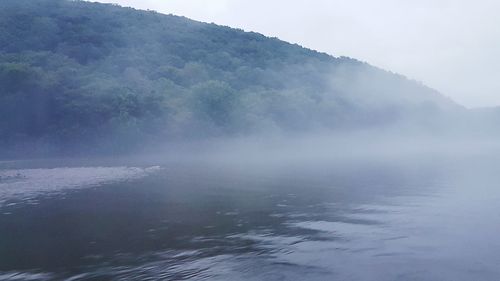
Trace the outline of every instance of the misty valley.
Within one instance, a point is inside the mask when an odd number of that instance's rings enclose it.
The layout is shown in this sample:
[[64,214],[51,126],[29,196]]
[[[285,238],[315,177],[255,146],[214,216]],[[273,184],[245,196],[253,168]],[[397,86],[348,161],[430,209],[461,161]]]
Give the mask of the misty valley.
[[354,280],[496,281],[500,279],[500,165],[500,108],[468,108],[420,82],[350,57],[337,57],[257,33],[173,15],[106,4],[67,0],[0,0],[0,280]]

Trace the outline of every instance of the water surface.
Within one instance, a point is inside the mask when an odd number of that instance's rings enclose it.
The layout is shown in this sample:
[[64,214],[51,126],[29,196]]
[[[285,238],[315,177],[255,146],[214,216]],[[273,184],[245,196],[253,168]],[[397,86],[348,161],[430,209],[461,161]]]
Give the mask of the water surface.
[[409,159],[334,161],[287,163],[237,163],[182,161],[111,161],[79,160],[0,162],[0,279],[7,280],[500,280],[500,168],[496,157],[445,158],[430,156]]

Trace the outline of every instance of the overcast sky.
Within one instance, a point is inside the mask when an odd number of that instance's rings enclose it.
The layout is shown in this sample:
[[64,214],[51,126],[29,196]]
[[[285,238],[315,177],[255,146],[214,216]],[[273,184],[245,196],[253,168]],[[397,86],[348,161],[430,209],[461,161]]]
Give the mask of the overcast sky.
[[500,1],[496,0],[346,0],[153,0],[100,0],[100,1],[185,16],[193,19],[241,28],[247,31],[255,31],[337,56],[349,56],[388,70],[400,73],[410,78],[421,81],[466,106],[471,107],[500,105]]

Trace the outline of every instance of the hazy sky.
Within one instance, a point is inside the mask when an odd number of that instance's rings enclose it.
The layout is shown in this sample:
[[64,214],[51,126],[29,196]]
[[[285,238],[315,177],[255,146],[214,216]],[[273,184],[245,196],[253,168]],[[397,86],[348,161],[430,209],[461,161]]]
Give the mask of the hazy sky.
[[347,56],[359,59],[382,68],[403,74],[410,78],[421,81],[468,107],[500,105],[500,0],[376,0],[273,0],[99,0],[105,2],[185,16],[193,19],[241,28],[248,31],[255,31],[337,56]]

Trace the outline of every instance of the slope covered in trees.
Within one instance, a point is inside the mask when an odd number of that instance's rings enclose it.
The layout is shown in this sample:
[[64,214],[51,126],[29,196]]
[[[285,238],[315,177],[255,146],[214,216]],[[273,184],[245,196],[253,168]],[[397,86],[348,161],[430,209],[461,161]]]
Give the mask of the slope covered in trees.
[[406,120],[418,120],[424,123],[445,111],[460,110],[458,106],[431,89],[401,76],[381,70],[350,58],[337,58],[255,33],[194,21],[181,17],[108,5],[66,0],[1,0],[0,5],[0,140],[4,148],[31,146],[60,148],[70,144],[77,147],[126,149],[145,140],[159,142],[178,139],[274,132],[296,132],[320,129],[335,130],[376,126],[385,126]]

